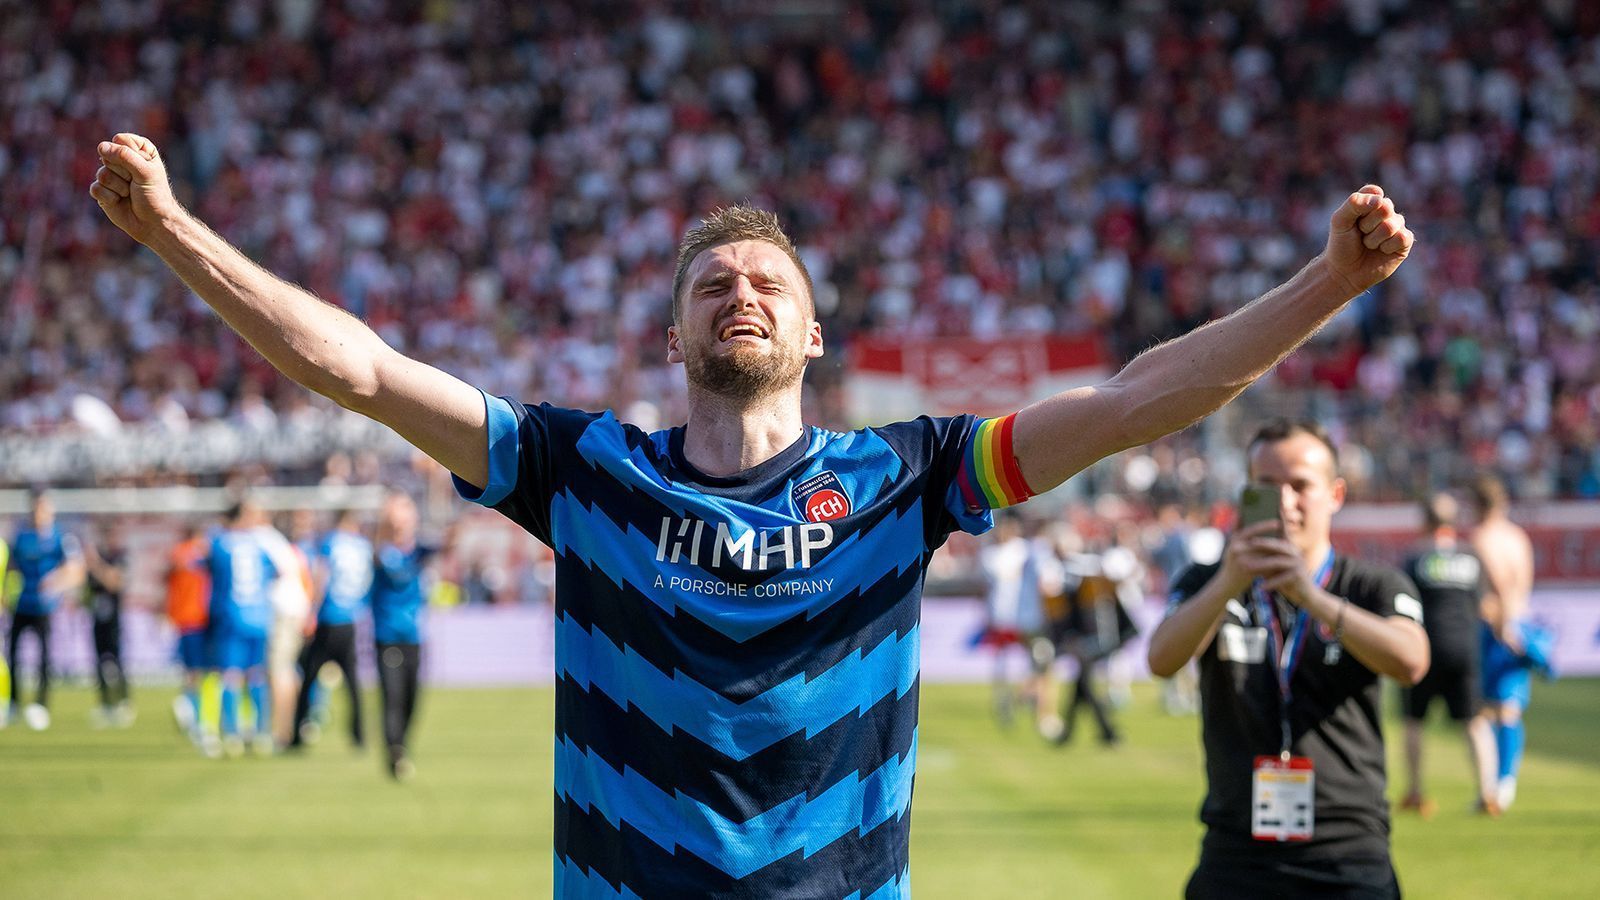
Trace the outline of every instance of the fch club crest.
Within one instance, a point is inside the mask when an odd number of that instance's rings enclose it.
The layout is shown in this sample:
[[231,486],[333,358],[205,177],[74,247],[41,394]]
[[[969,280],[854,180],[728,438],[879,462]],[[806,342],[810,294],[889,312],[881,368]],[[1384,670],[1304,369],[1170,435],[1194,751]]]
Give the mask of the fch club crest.
[[798,513],[809,522],[822,522],[841,518],[851,513],[852,503],[841,481],[830,469],[817,474],[794,486],[791,495],[794,506]]

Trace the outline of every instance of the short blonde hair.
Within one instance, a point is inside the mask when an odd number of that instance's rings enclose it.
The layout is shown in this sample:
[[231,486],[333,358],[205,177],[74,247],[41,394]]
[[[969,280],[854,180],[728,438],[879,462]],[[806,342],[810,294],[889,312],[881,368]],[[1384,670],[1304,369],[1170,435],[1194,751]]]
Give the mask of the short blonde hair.
[[814,313],[813,284],[808,270],[774,212],[743,204],[715,209],[701,224],[687,232],[680,244],[672,286],[672,313],[674,322],[680,321],[682,288],[689,264],[703,251],[722,244],[746,240],[757,240],[771,244],[786,253],[802,276],[807,301]]

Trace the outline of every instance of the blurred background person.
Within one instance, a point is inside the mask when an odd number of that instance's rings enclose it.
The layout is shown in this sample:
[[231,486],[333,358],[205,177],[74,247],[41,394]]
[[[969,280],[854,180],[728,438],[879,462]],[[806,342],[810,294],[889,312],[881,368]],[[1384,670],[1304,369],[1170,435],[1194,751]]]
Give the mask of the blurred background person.
[[[211,587],[208,633],[212,665],[221,672],[222,686],[219,729],[220,747],[208,741],[204,748],[208,755],[240,755],[249,744],[261,751],[270,751],[270,706],[266,667],[266,649],[273,618],[272,583],[280,575],[257,532],[261,511],[255,503],[247,499],[236,502],[227,512],[225,526],[211,539],[208,559]],[[248,730],[241,725],[240,705],[246,690],[252,709],[252,724]]]
[[[175,653],[182,672],[181,694],[173,700],[174,719],[179,728],[199,745],[205,729],[201,695],[203,681],[211,666],[207,631],[210,617],[211,579],[208,564],[210,545],[205,528],[198,519],[191,519],[183,527],[180,540],[171,548],[163,578],[166,598],[166,617],[176,631]],[[210,730],[215,733],[217,723],[211,723]]]
[[1020,519],[1013,512],[997,515],[994,530],[983,540],[976,557],[985,592],[986,622],[980,641],[993,652],[992,701],[996,717],[1004,725],[1011,724],[1015,708],[1027,689],[1019,689],[1010,672],[1014,648],[1025,646],[1020,620],[1023,610],[1024,568],[1028,561],[1029,547]]
[[1408,781],[1401,807],[1431,818],[1438,806],[1423,790],[1422,765],[1423,726],[1432,700],[1442,698],[1452,721],[1464,727],[1477,781],[1477,809],[1495,816],[1500,811],[1496,789],[1496,751],[1490,722],[1479,714],[1482,703],[1479,608],[1484,594],[1484,576],[1480,560],[1458,541],[1457,524],[1460,506],[1450,494],[1439,492],[1423,503],[1423,543],[1418,552],[1406,560],[1403,569],[1417,586],[1432,655],[1430,670],[1419,683],[1402,691]]
[[1468,493],[1475,519],[1470,543],[1485,572],[1485,588],[1482,601],[1481,659],[1484,708],[1482,714],[1492,726],[1497,754],[1496,804],[1501,811],[1509,809],[1515,799],[1525,740],[1523,715],[1531,698],[1531,669],[1528,657],[1527,608],[1534,581],[1533,547],[1525,531],[1510,520],[1510,498],[1503,482],[1492,474],[1482,474],[1470,483]]
[[365,747],[356,643],[356,620],[367,605],[374,572],[372,543],[362,534],[358,511],[346,509],[339,513],[334,528],[318,543],[316,555],[311,560],[314,578],[316,601],[312,615],[315,626],[301,656],[302,683],[297,699],[290,747],[300,747],[306,742],[302,730],[309,718],[312,688],[325,664],[332,662],[336,664],[344,681],[350,701],[350,735],[354,748]]
[[415,774],[415,765],[409,752],[407,740],[418,698],[422,639],[422,616],[425,608],[424,569],[440,548],[418,542],[418,511],[409,495],[395,491],[386,498],[376,530],[375,557],[371,595],[372,619],[382,703],[382,719],[389,775],[397,780],[406,781]]
[[92,623],[92,634],[100,705],[91,711],[91,721],[98,727],[114,726],[124,728],[131,726],[135,718],[126,671],[122,657],[122,609],[127,580],[127,560],[121,528],[103,524],[95,538],[83,542],[86,582],[86,604]]
[[[7,657],[11,676],[10,707],[4,719],[14,718],[20,709],[25,722],[33,731],[49,728],[50,650],[51,617],[64,597],[83,583],[84,569],[79,540],[57,527],[53,500],[45,490],[34,490],[30,495],[30,512],[26,525],[17,532],[11,543],[10,566],[20,574],[21,584],[8,635]],[[26,633],[33,633],[38,651],[37,680],[34,702],[21,708],[23,672],[19,666],[20,639]]]
[[[1060,652],[1073,659],[1077,670],[1072,694],[1062,714],[1063,726],[1058,742],[1063,745],[1071,741],[1079,714],[1086,708],[1093,716],[1099,731],[1101,743],[1110,746],[1121,741],[1111,718],[1108,700],[1102,696],[1097,677],[1097,668],[1136,633],[1131,618],[1123,607],[1123,594],[1135,599],[1139,588],[1129,583],[1137,568],[1127,551],[1108,553],[1077,552],[1068,554],[1062,558],[1065,621],[1061,623]],[[1105,567],[1110,554],[1111,571]]]
[[[300,643],[300,654],[296,661],[296,678],[297,690],[295,704],[298,705],[298,691],[305,688],[306,650],[316,625],[314,613],[319,592],[316,562],[321,551],[321,521],[318,513],[311,509],[301,509],[291,513],[287,536],[305,561],[310,573],[309,595],[312,602],[305,621]],[[320,738],[322,729],[328,718],[329,707],[327,679],[321,677],[310,680],[309,707],[305,722],[297,726],[293,722],[295,714],[291,707],[290,743],[297,734],[307,743],[314,743]],[[331,458],[328,462],[330,467],[334,464]]]
[[275,746],[284,747],[292,740],[295,705],[300,688],[299,658],[303,648],[311,605],[312,579],[309,563],[302,551],[271,523],[264,513],[254,527],[257,538],[273,562],[279,576],[272,581],[271,593],[273,620],[267,650],[267,666],[270,691],[270,732]]

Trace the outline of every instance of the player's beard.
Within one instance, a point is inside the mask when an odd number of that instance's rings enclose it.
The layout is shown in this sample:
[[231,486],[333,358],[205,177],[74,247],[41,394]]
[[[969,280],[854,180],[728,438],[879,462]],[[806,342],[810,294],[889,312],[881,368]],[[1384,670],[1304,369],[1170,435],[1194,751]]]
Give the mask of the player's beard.
[[716,395],[737,398],[756,398],[768,396],[788,388],[801,379],[806,364],[800,349],[774,337],[769,348],[763,349],[755,346],[735,345],[727,353],[718,353],[708,346],[703,352],[688,354],[685,359],[686,376],[691,386]]

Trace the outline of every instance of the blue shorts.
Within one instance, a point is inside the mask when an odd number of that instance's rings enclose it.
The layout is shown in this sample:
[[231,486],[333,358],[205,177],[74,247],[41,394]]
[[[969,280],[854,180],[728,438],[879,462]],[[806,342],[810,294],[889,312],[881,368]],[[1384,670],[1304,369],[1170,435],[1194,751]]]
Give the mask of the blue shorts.
[[267,637],[263,635],[218,632],[213,638],[211,646],[215,667],[224,670],[239,670],[263,667],[266,661]]
[[202,630],[182,632],[178,638],[176,649],[177,658],[185,670],[201,670],[210,668],[210,655],[206,632]]
[[1515,702],[1524,710],[1530,701],[1532,672],[1524,659],[1499,640],[1486,624],[1481,629],[1481,667],[1484,701],[1491,703]]

